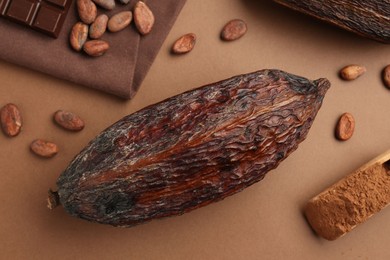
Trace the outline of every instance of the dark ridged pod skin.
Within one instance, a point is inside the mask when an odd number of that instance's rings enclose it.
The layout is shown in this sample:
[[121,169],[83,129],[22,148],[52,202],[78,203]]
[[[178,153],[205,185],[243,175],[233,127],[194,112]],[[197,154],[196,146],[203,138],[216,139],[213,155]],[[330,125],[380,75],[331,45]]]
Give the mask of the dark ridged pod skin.
[[323,1],[317,0],[308,0],[304,1],[300,0],[274,0],[274,1],[293,9],[315,17],[324,21],[338,26],[349,31],[356,33],[362,36],[386,43],[390,43],[390,0],[327,0]]
[[277,70],[263,70],[252,73],[238,76],[177,95],[125,117],[101,133],[78,155],[61,175],[57,183],[60,202],[68,213],[86,220],[118,226],[132,226],[154,219],[181,214],[220,200],[239,191],[261,180],[268,171],[274,168],[296,148],[300,142],[304,140],[313,121],[322,103],[323,98],[330,84],[325,78],[313,81]]

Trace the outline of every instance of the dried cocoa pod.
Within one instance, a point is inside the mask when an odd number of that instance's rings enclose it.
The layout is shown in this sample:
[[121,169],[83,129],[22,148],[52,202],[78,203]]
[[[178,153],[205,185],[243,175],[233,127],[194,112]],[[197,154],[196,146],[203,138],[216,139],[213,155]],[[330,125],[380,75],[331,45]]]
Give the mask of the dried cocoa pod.
[[303,1],[297,0],[273,0],[276,2],[295,10],[312,16],[324,21],[360,35],[369,38],[386,43],[390,43],[390,1],[366,0],[362,1],[358,0],[324,0],[326,1],[314,0]]
[[118,121],[99,135],[77,156],[60,176],[57,182],[59,201],[69,214],[86,220],[118,226],[128,227],[154,219],[182,214],[225,198],[261,180],[269,170],[273,169],[292,152],[296,149],[299,143],[304,140],[321,105],[325,94],[330,85],[329,80],[321,79],[313,81],[278,70],[262,70],[256,72],[238,76],[183,93],[129,115]]

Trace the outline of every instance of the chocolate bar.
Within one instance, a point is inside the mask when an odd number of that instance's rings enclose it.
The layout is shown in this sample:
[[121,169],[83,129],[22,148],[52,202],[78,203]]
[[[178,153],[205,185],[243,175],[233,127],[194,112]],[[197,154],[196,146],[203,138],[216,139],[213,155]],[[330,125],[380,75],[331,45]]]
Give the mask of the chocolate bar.
[[55,38],[59,36],[61,30],[69,10],[72,0],[0,0],[0,16],[7,19],[44,33]]

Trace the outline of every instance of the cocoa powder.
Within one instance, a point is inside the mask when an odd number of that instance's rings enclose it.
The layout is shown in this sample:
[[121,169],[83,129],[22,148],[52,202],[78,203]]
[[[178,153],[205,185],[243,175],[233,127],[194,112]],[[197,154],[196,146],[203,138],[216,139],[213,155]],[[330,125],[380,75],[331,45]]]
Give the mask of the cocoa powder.
[[374,214],[387,206],[390,202],[390,162],[382,164],[376,164],[366,169],[360,169],[340,181],[310,201],[305,208],[305,214],[309,222],[316,232],[323,237],[329,240],[333,240],[352,230],[357,225],[365,221]]

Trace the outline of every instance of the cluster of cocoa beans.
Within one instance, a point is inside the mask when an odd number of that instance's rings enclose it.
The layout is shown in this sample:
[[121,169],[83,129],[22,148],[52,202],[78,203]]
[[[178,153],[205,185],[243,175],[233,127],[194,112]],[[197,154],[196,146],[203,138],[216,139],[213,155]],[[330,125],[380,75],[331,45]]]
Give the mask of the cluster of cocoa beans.
[[[76,23],[72,28],[70,35],[70,45],[74,50],[79,52],[82,50],[90,56],[95,57],[101,56],[111,47],[107,41],[100,39],[107,30],[113,33],[121,31],[130,25],[130,24],[133,19],[137,29],[142,36],[150,33],[154,24],[155,19],[153,14],[149,7],[142,1],[138,1],[133,8],[133,11],[123,11],[116,14],[109,18],[106,14],[98,14],[97,5],[102,8],[108,10],[113,10],[115,7],[115,0],[77,0],[77,10],[81,21]],[[128,4],[130,0],[120,0],[120,4]]]
[[[0,122],[2,130],[5,135],[9,137],[14,137],[18,136],[22,129],[23,123],[22,115],[18,106],[12,103],[8,103],[0,109]],[[77,115],[71,112],[62,110],[58,110],[53,114],[53,119],[56,124],[64,129],[71,131],[80,131],[84,128],[85,124],[83,120]],[[54,156],[58,153],[58,147],[55,143],[45,140],[41,139],[37,139],[32,141],[30,145],[30,150],[41,157],[50,158]]]
[[[225,41],[232,41],[237,40],[246,34],[247,30],[247,24],[243,20],[239,19],[234,19],[227,22],[222,29],[220,34],[220,38]],[[196,34],[192,33],[187,33],[176,40],[172,46],[171,53],[178,54],[184,54],[190,52],[194,48],[196,41]]]
[[[355,119],[351,113],[343,113],[340,117],[336,125],[335,131],[335,135],[338,140],[345,141],[351,138],[354,132],[355,126]],[[364,66],[353,64],[345,67],[341,69],[339,74],[341,79],[348,81],[356,80],[368,70]],[[390,89],[390,65],[387,65],[382,72],[382,79],[385,86]]]

